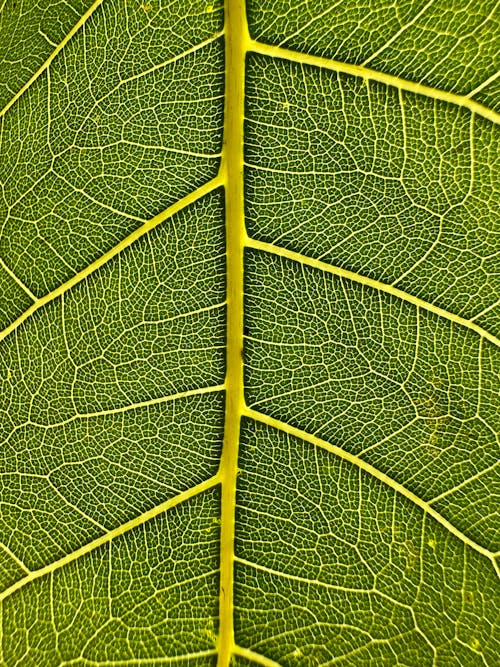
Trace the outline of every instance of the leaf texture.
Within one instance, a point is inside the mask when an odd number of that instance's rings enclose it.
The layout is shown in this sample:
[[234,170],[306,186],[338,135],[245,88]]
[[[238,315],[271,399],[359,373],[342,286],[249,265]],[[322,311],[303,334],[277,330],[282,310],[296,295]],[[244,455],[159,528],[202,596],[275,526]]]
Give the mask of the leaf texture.
[[499,390],[498,154],[498,17],[495,2],[384,2],[226,0],[226,4],[184,0],[4,1],[0,3],[0,545],[1,666],[10,667],[153,667],[157,665],[268,667],[400,665],[411,667],[497,665],[499,653]]

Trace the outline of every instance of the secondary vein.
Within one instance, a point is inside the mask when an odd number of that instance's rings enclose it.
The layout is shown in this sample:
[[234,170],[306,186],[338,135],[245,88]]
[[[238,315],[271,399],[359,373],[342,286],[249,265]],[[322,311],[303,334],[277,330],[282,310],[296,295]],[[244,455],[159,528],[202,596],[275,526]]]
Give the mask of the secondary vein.
[[496,346],[500,347],[500,339],[481,327],[471,320],[464,318],[393,286],[357,273],[287,249],[273,244],[249,238],[247,242],[248,247],[283,257],[291,260],[352,281],[391,295],[410,303],[415,306],[433,313],[454,323],[465,327],[473,331]]
[[217,176],[192,192],[140,226],[115,246],[101,256],[92,263],[55,289],[37,300],[13,322],[0,333],[0,342],[16,329],[27,319],[43,306],[65,293],[90,275],[140,238],[170,217],[214,190],[223,183],[219,173]]
[[317,446],[349,462],[385,484],[408,499],[430,516],[466,545],[489,559],[496,569],[495,554],[477,543],[463,533],[432,507],[408,489],[375,467],[356,456],[316,436],[303,431],[277,419],[271,417],[252,408],[246,407],[244,411],[244,415],[254,420]]
[[32,571],[26,576],[16,582],[0,593],[0,603],[27,584],[44,576],[51,573],[93,551],[99,547],[128,532],[187,500],[219,484],[219,476],[216,475],[181,493],[114,529],[106,533],[69,554],[40,569]]
[[269,45],[252,39],[248,48],[256,53],[274,58],[279,58],[304,65],[310,65],[361,78],[365,80],[376,81],[403,91],[431,98],[466,108],[470,111],[479,115],[494,123],[500,123],[500,114],[466,96],[431,87],[396,76],[387,74],[364,66],[345,63],[328,58],[295,51],[278,46]]

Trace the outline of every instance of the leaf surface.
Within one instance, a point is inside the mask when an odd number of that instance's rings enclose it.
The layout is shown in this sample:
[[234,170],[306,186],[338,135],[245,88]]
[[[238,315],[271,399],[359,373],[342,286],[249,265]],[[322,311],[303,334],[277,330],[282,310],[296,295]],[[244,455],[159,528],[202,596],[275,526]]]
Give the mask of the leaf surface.
[[180,0],[108,0],[34,3],[5,0],[0,5],[0,183],[2,187],[0,231],[0,542],[1,664],[7,667],[205,665],[274,667],[386,665],[431,666],[495,665],[498,659],[499,446],[498,99],[498,28],[494,2],[289,2],[228,0],[227,4]]

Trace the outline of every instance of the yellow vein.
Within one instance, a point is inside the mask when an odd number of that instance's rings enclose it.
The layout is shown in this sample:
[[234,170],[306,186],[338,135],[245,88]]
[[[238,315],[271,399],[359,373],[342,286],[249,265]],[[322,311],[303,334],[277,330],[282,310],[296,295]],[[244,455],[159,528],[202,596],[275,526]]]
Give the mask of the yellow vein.
[[16,283],[30,298],[32,300],[36,302],[37,298],[31,291],[16,275],[5,263],[0,257],[0,265],[6,272]]
[[408,22],[403,25],[386,41],[363,62],[363,66],[365,66],[379,55],[398,39],[403,33],[416,24],[416,23],[427,10],[434,4],[434,0],[429,0]]
[[[150,667],[153,663],[151,658],[132,658],[128,660],[113,660],[112,663],[93,660],[79,656],[79,657],[61,663],[61,667],[68,667],[72,665],[95,667],[104,667],[108,666],[117,667],[138,667],[142,665]],[[214,656],[216,652],[215,648],[202,651],[169,657],[159,658],[154,658],[154,663],[155,667],[162,665],[171,665],[181,661],[194,660],[206,657]]]
[[[123,86],[147,76],[161,69],[163,69],[180,61],[208,46],[222,37],[223,32],[221,31],[204,41],[200,43],[195,44],[185,51],[178,54],[147,69],[130,76],[121,80],[104,95],[98,99],[94,100],[94,103],[80,123],[78,129],[76,130],[75,137],[79,134],[82,128],[98,107],[107,99],[115,94]],[[138,144],[120,139],[116,143],[100,144],[100,148],[108,147],[120,144],[136,145],[142,148],[153,148],[143,144]],[[210,155],[191,153],[167,147],[168,148],[161,147],[162,149],[181,154],[194,155],[202,157],[215,157]],[[76,147],[74,139],[72,147]],[[78,146],[82,151],[85,148]],[[93,146],[88,148],[93,151]]]
[[34,571],[18,581],[0,593],[0,602],[28,584],[73,562],[101,546],[106,544],[163,513],[197,495],[216,486],[219,482],[219,476],[215,475],[207,480],[151,509],[120,526],[108,532],[71,553],[44,567]]
[[500,75],[500,71],[497,71],[479,85],[465,96],[468,98],[472,98],[475,95],[481,91],[486,87],[495,81]]
[[225,384],[199,388],[190,390],[126,405],[121,407],[88,413],[78,413],[61,422],[46,424],[41,424],[31,421],[26,422],[25,424],[48,430],[54,428],[58,428],[81,419],[89,419],[112,415],[116,415],[143,408],[157,405],[177,400],[188,397],[197,396],[224,390]]
[[362,78],[366,80],[379,82],[397,89],[416,94],[466,108],[470,111],[476,113],[494,123],[500,123],[500,114],[466,96],[449,92],[407,80],[396,76],[383,73],[364,66],[345,63],[327,58],[294,51],[283,47],[268,45],[252,39],[249,45],[249,50],[264,55],[275,58],[279,58],[305,65],[310,65],[337,72]]
[[475,315],[471,319],[472,322],[479,319],[485,315],[492,310],[500,305],[500,299],[498,299],[486,307],[481,311]]
[[233,654],[265,667],[281,667],[281,665],[275,661],[251,650],[235,645],[233,649]]
[[52,169],[50,173],[63,181],[68,187],[70,189],[78,193],[83,197],[87,199],[92,203],[99,207],[103,208],[118,216],[126,218],[138,223],[144,224],[145,222],[143,218],[130,214],[125,211],[117,209],[103,201],[100,201],[86,192],[84,188],[80,187],[77,187],[64,177],[64,176],[54,169]]
[[47,59],[6,105],[0,112],[0,119],[24,93],[40,76],[50,65],[55,58],[62,50],[74,35],[84,24],[99,6],[102,4],[103,0],[96,0],[82,16],[62,41],[57,46]]
[[1,542],[0,541],[0,546],[8,555],[25,573],[29,573],[31,571],[26,566],[10,549],[5,543]]
[[51,292],[37,300],[18,318],[0,333],[0,342],[5,338],[23,322],[43,306],[57,298],[82,281],[144,235],[173,215],[218,187],[223,183],[219,175],[213,179],[178,201],[139,227],[119,243],[88,266]]
[[176,63],[203,49],[219,39],[223,36],[223,31],[220,31],[200,43],[195,44],[185,51],[178,54],[160,63],[154,65],[148,69],[120,80],[119,84],[103,97],[98,100],[96,104],[99,104],[106,98],[118,90],[118,88],[135,80],[138,80],[154,72]]
[[462,482],[454,486],[440,494],[434,497],[429,501],[429,505],[434,505],[450,495],[455,494],[460,490],[475,481],[479,480],[483,477],[489,473],[493,471],[498,467],[499,463],[497,460],[495,463],[479,471],[475,474],[462,481]]
[[91,523],[101,531],[106,532],[106,527],[94,519],[88,514],[82,510],[68,499],[64,495],[52,481],[49,474],[45,478],[47,482],[50,487],[61,500],[68,506],[87,521]]
[[248,238],[246,246],[277,255],[291,260],[352,281],[391,295],[444,318],[454,323],[468,328],[500,348],[500,339],[487,331],[472,321],[443,309],[395,287],[336,266],[275,245],[254,239]]
[[408,499],[434,519],[462,542],[490,560],[494,563],[494,554],[472,540],[459,530],[425,501],[378,469],[354,455],[316,436],[289,425],[286,423],[268,416],[254,409],[246,407],[243,414],[257,421],[319,447],[358,467]]
[[241,414],[244,405],[243,386],[243,260],[245,239],[243,174],[245,54],[249,39],[245,10],[245,3],[240,0],[225,0],[226,48],[226,86],[225,123],[222,168],[226,181],[227,306],[226,387],[226,398],[224,440],[220,465],[221,489],[220,586],[218,656],[218,667],[229,667],[234,643],[233,597],[234,593],[234,552],[237,467]]
[[325,589],[365,595],[378,595],[378,591],[374,588],[370,589],[364,589],[344,586],[333,584],[316,579],[310,579],[296,575],[270,568],[236,556],[235,561],[240,564],[276,577],[290,580],[300,584],[305,584],[309,586],[324,587]]

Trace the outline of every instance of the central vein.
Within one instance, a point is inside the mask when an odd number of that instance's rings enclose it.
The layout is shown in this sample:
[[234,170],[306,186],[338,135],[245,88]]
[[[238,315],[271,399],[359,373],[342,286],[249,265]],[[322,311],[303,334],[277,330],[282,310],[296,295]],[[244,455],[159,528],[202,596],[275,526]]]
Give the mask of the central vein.
[[220,473],[222,487],[221,504],[220,618],[218,667],[229,667],[234,644],[233,601],[236,487],[240,422],[244,406],[243,381],[243,258],[245,239],[243,175],[243,144],[245,54],[249,43],[244,0],[226,0],[225,9],[226,44],[226,71],[224,144],[221,169],[225,180],[226,196],[227,302],[227,351],[225,427]]

